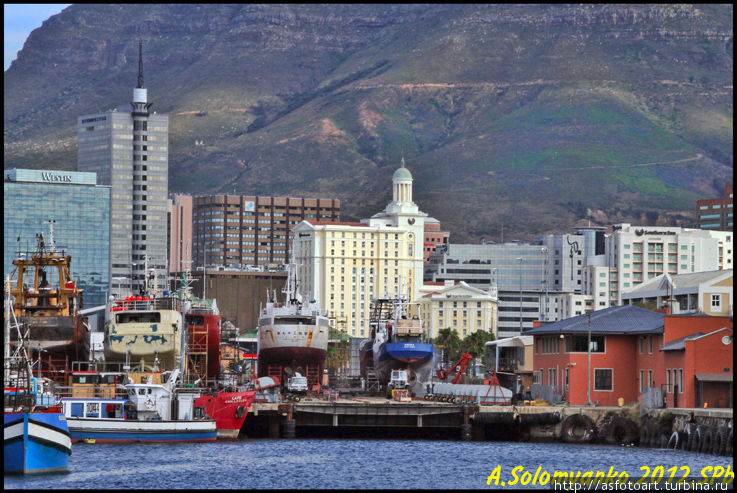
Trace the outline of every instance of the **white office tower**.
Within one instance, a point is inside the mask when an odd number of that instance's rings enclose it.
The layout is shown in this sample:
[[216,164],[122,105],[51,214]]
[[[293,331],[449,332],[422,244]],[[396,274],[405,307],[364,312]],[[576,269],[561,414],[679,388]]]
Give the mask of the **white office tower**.
[[151,113],[143,78],[142,47],[139,41],[139,62],[138,85],[133,89],[132,111],[128,112],[124,107],[97,114],[80,116],[77,123],[78,145],[78,171],[96,171],[99,185],[111,185],[110,214],[111,219],[110,238],[110,251],[111,294],[138,294],[143,290],[145,277],[155,269],[157,288],[160,294],[166,289],[167,269],[168,124],[168,115]]

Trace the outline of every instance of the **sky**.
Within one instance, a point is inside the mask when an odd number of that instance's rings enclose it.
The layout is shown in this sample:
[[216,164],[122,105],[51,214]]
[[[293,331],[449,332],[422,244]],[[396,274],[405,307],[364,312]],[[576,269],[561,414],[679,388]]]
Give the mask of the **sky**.
[[4,4],[4,71],[7,70],[11,63],[16,57],[18,51],[22,48],[24,43],[31,31],[41,26],[42,22],[52,16],[60,12],[71,4]]

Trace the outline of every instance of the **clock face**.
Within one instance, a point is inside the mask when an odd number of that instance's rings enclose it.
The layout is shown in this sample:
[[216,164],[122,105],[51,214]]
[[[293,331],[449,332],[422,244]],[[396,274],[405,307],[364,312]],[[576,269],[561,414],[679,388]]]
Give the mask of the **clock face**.
[[408,220],[408,224],[413,225],[415,223],[415,219],[413,218],[409,218]]

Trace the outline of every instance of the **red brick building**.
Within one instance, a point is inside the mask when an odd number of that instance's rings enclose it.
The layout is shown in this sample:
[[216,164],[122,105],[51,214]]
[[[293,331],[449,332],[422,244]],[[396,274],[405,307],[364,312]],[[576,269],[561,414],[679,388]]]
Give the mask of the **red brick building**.
[[[590,400],[602,406],[616,406],[620,397],[627,403],[637,402],[646,394],[661,404],[664,397],[668,406],[687,407],[700,406],[711,399],[710,407],[732,405],[731,383],[733,371],[732,338],[722,340],[724,335],[731,335],[732,322],[729,317],[711,317],[700,315],[678,315],[670,316],[631,305],[613,307],[534,328],[524,334],[534,336],[533,349],[534,383],[531,390],[547,400],[565,400],[571,405],[587,405],[589,389],[588,355],[589,314],[591,337],[591,357]],[[674,379],[684,381],[678,388],[677,403],[673,399]]]
[[733,230],[733,184],[729,183],[725,185],[725,194],[721,198],[697,200],[698,227],[701,229],[708,229],[725,231],[729,231]]
[[430,256],[436,252],[437,245],[442,244],[448,244],[449,238],[449,231],[441,231],[441,225],[436,219],[429,217],[425,219],[424,228],[424,262],[428,262]]

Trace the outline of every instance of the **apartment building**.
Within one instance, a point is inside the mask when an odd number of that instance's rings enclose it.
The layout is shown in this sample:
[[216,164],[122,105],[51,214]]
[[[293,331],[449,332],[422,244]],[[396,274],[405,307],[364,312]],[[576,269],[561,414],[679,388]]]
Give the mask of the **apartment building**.
[[192,257],[196,266],[213,265],[238,268],[248,265],[286,264],[293,260],[289,250],[290,230],[302,221],[337,222],[340,218],[340,203],[339,199],[230,195],[194,196],[192,217],[193,243]]

